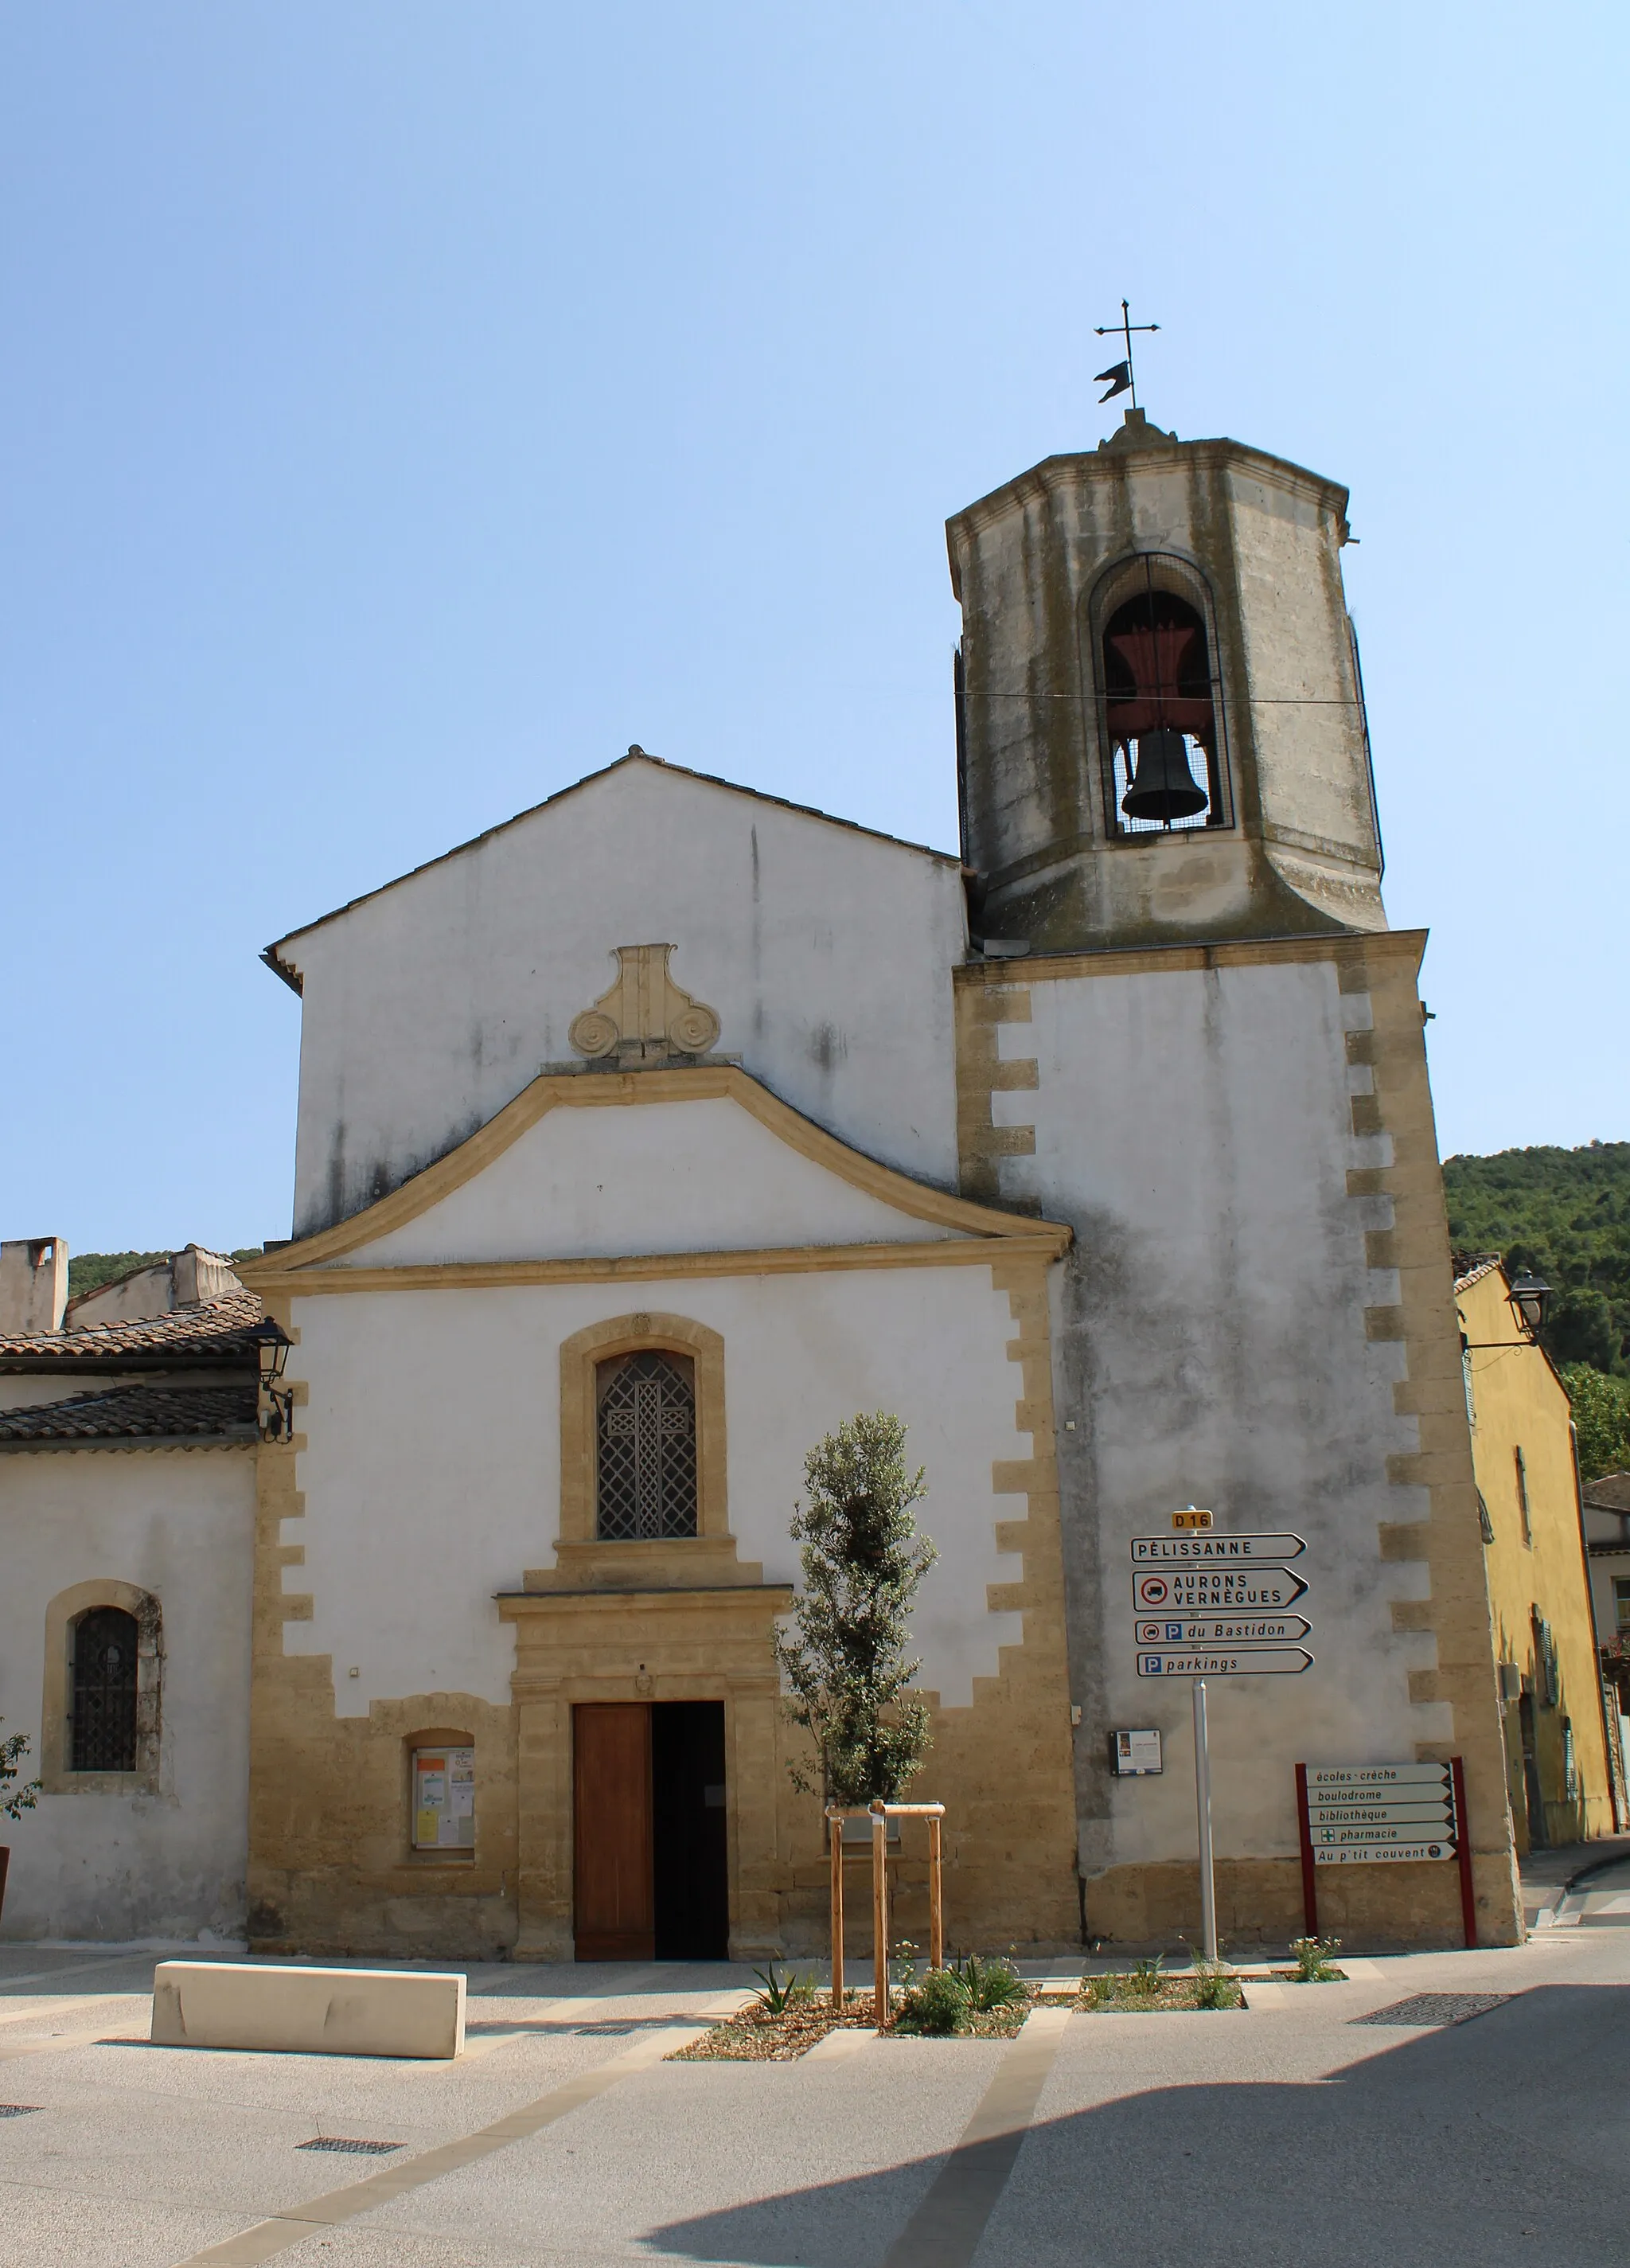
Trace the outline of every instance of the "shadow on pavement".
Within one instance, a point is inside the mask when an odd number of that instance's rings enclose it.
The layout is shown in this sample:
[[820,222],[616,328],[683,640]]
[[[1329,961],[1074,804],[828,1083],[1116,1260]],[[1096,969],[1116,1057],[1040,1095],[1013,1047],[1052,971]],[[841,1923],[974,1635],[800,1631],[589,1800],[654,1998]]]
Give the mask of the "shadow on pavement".
[[[1162,2268],[1174,2261],[1219,2268],[1621,2268],[1630,2255],[1630,1986],[1556,1986],[1528,1989],[1500,2007],[1453,2027],[1401,2037],[1368,2028],[1351,2034],[1357,2060],[1313,2082],[1203,2084],[1155,2088],[1033,2125],[977,2251],[958,2256],[990,2268]],[[669,2256],[768,2268],[877,2268],[945,2161],[940,2156],[650,2229],[643,2242]],[[1058,2070],[1091,2080],[1082,2037],[1087,2017],[1071,2029]]]

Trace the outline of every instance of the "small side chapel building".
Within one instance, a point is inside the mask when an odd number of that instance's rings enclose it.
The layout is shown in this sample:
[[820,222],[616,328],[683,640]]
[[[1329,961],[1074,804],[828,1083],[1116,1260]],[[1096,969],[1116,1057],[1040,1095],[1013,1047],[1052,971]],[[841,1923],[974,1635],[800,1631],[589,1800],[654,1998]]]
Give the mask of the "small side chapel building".
[[[1315,474],[1230,440],[1180,443],[1136,414],[1098,451],[1047,460],[951,521],[951,567],[965,622],[956,677],[961,856],[919,849],[639,752],[268,949],[304,1005],[293,1240],[239,1271],[292,1343],[257,1463],[247,1787],[247,1936],[261,1949],[563,1958],[812,1953],[824,1944],[826,1862],[819,1805],[792,1790],[771,1638],[798,1573],[789,1528],[809,1447],[856,1410],[896,1412],[930,1488],[921,1521],[940,1551],[914,1617],[936,1742],[919,1791],[945,1801],[951,1941],[1065,1951],[1090,1937],[1148,1943],[1199,1926],[1186,1683],[1136,1675],[1130,1543],[1196,1503],[1223,1529],[1303,1535],[1315,1665],[1302,1676],[1219,1681],[1211,1709],[1222,1931],[1238,1946],[1300,1928],[1295,1764],[1464,1758],[1482,1938],[1520,1936],[1494,1658],[1416,977],[1424,936],[1387,929],[1363,702],[1340,571],[1347,492]],[[1454,1869],[1402,1863],[1337,1868],[1320,1910],[1348,1941],[1457,1942]],[[1161,1778],[1112,1778],[1110,1734],[1134,1727],[1164,1734]]]

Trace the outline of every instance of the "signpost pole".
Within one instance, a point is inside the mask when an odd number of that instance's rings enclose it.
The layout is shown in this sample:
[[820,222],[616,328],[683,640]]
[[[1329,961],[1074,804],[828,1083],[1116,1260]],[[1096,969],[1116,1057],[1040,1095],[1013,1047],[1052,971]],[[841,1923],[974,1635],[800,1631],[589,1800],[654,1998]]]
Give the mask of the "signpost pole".
[[1192,1685],[1194,1740],[1198,1837],[1204,1957],[1212,1963],[1218,1960],[1207,1715],[1206,1681],[1196,1677]]
[[844,1945],[843,1820],[829,1808],[827,1813],[830,1838],[830,1928],[831,1948],[831,1999],[833,2008],[842,2008],[845,2000]]
[[1317,1896],[1317,1872],[1309,1819],[1307,1768],[1303,1762],[1296,1765],[1298,1819],[1305,1930],[1309,1936],[1317,1937],[1318,1927]]
[[1477,1947],[1476,1906],[1463,1758],[1457,1756],[1450,1759],[1453,1795],[1454,1827],[1460,1885],[1465,1945],[1468,1950]]

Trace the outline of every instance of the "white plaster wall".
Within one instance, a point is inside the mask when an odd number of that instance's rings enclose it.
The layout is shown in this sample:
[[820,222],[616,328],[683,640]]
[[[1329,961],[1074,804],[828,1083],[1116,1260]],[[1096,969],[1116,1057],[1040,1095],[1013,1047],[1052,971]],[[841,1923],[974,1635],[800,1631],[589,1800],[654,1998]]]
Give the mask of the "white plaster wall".
[[341,1266],[374,1267],[541,1256],[563,1257],[944,1239],[947,1231],[872,1197],[792,1149],[735,1101],[719,1099],[634,1106],[554,1108],[473,1179],[411,1222],[344,1256]]
[[574,1062],[568,1027],[612,984],[617,945],[670,942],[673,980],[720,1013],[720,1052],[737,1056],[782,1097],[863,1151],[950,1186],[956,1171],[950,965],[962,957],[966,930],[958,864],[646,762],[628,762],[333,919],[297,935],[282,949],[305,978],[295,1225],[302,1234],[360,1209],[482,1125],[547,1063]]
[[1295,1850],[1294,1763],[1411,1759],[1416,1742],[1449,1736],[1449,1709],[1408,1703],[1407,1671],[1435,1665],[1435,1640],[1391,1629],[1390,1601],[1424,1594],[1425,1565],[1381,1562],[1377,1523],[1425,1517],[1426,1493],[1388,1486],[1385,1457],[1418,1448],[1415,1422],[1393,1414],[1391,1386],[1404,1373],[1401,1348],[1365,1339],[1363,1308],[1397,1300],[1397,1277],[1366,1269],[1362,1231],[1390,1226],[1390,1200],[1347,1197],[1347,1169],[1388,1162],[1390,1138],[1352,1135],[1347,1095],[1370,1079],[1345,1063],[1344,1028],[1370,1022],[1368,996],[1340,996],[1333,967],[1324,963],[1103,976],[1032,984],[1032,1023],[1001,1027],[1003,1056],[1038,1057],[1039,1089],[995,1097],[1000,1119],[1036,1124],[1036,1156],[1011,1162],[1003,1184],[1076,1225],[1078,1247],[1059,1276],[1059,1422],[1072,1617],[1072,1673],[1095,1744],[1106,1727],[1158,1726],[1166,1735],[1167,1771],[1162,1780],[1108,1782],[1092,1756],[1083,1775],[1083,1855],[1089,1866],[1193,1853],[1190,1684],[1134,1675],[1129,1538],[1169,1530],[1169,1512],[1193,1503],[1214,1509],[1220,1529],[1292,1530],[1303,1535],[1315,1667],[1299,1677],[1214,1680],[1211,1717],[1219,1851],[1262,1855]]
[[40,1755],[46,1607],[63,1589],[98,1578],[145,1589],[161,1602],[164,1647],[158,1793],[42,1794],[35,1809],[0,1829],[12,1852],[0,1936],[100,1940],[238,1939],[244,1918],[254,1458],[247,1450],[6,1454],[0,1458],[0,1731],[29,1734],[33,1771]]
[[284,1524],[284,1541],[305,1546],[305,1562],[287,1571],[286,1588],[314,1595],[313,1619],[284,1626],[288,1651],[332,1655],[339,1712],[363,1715],[374,1699],[435,1690],[508,1703],[514,1639],[492,1603],[495,1592],[519,1587],[525,1569],[553,1565],[559,1504],[559,1345],[571,1332],[636,1309],[679,1313],[718,1331],[724,1339],[729,1513],[742,1558],[762,1561],[766,1580],[796,1580],[798,1564],[788,1533],[807,1450],[839,1421],[860,1410],[891,1410],[909,1427],[909,1456],[927,1467],[930,1493],[919,1519],[941,1551],[913,1620],[926,1684],[949,1705],[970,1703],[973,1675],[998,1672],[997,1646],[1021,1639],[1021,1616],[987,1610],[986,1585],[1018,1578],[1018,1559],[995,1550],[995,1522],[1024,1515],[1024,1499],[992,1493],[992,1461],[1030,1454],[1031,1436],[1015,1432],[1017,1373],[1006,1352],[1015,1331],[1007,1295],[993,1291],[986,1267],[955,1267],[495,1290],[374,1292],[296,1298],[291,1314],[300,1338],[288,1371],[310,1381],[297,1478],[306,1512]]

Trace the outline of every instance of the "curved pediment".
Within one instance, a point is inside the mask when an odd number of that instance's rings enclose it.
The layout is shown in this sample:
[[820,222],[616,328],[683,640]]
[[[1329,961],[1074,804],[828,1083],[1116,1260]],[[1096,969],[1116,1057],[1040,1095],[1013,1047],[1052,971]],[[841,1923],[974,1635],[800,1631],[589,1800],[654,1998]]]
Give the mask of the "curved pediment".
[[1042,1238],[1061,1251],[1069,1231],[967,1202],[864,1157],[787,1106],[737,1066],[716,1065],[665,1071],[544,1075],[458,1149],[376,1204],[334,1227],[244,1267],[244,1280],[260,1289],[311,1287],[315,1278],[355,1271],[491,1269],[518,1264],[608,1265],[654,1256],[919,1248],[925,1261],[939,1248]]

